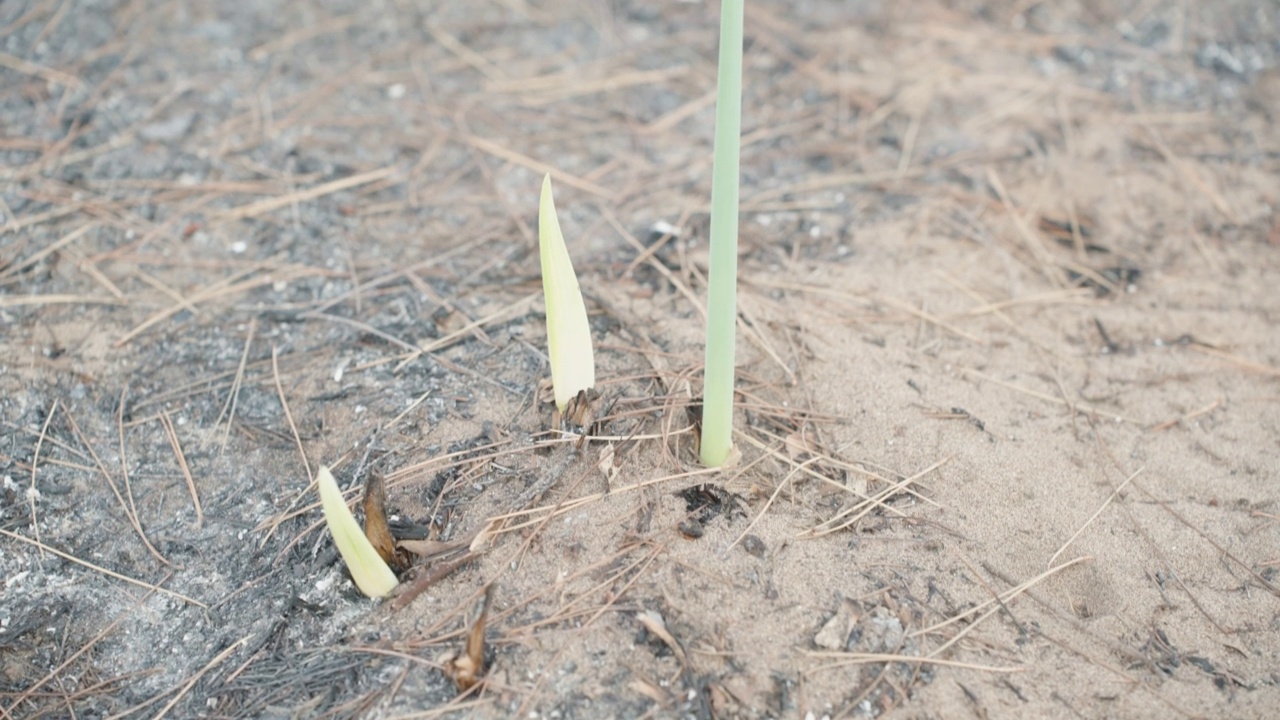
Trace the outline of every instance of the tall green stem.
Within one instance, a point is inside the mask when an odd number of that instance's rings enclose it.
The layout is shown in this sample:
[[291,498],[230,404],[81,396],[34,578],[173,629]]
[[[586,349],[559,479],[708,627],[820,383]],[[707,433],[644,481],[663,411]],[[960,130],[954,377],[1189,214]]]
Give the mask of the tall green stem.
[[739,171],[744,0],[722,0],[714,147],[710,231],[710,257],[703,414],[701,434],[701,460],[708,467],[718,467],[728,459],[732,445],[732,408],[734,384],[738,218],[739,212]]

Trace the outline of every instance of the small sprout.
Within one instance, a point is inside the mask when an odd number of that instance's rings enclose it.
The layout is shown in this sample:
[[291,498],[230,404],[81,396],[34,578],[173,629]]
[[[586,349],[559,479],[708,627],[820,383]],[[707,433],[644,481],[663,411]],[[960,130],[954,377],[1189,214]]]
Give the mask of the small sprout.
[[327,466],[320,466],[316,479],[327,526],[358,588],[368,597],[378,598],[387,596],[398,584],[397,577],[366,536],[350,511],[335,480]]
[[555,403],[558,410],[563,414],[571,399],[595,386],[595,370],[590,329],[578,281],[571,262],[556,215],[550,177],[547,173],[542,184],[539,214],[539,243],[547,322],[548,344]]

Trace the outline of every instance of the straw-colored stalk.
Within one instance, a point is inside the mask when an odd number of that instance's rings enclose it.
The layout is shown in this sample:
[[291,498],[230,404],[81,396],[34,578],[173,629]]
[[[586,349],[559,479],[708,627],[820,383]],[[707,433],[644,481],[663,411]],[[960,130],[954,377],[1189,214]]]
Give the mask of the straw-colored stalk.
[[348,507],[336,482],[327,466],[320,466],[316,479],[327,525],[342,557],[360,591],[368,597],[378,598],[387,596],[398,584],[399,580],[368,539]]
[[550,174],[546,174],[542,185],[539,214],[539,238],[541,265],[546,311],[548,346],[556,407],[563,413],[569,401],[582,391],[594,388],[595,370],[590,329],[584,302],[557,218],[552,192]]

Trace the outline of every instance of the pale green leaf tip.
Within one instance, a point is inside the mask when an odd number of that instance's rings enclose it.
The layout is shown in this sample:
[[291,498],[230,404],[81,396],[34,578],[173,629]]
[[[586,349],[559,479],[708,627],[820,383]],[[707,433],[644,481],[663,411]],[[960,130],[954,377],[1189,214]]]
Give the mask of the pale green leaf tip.
[[379,598],[387,596],[399,583],[394,573],[381,557],[368,539],[348,507],[334,478],[327,466],[320,466],[316,479],[327,525],[342,557],[360,591],[368,597]]
[[578,392],[595,386],[595,371],[590,329],[578,281],[571,262],[556,215],[549,172],[543,179],[539,212],[539,245],[547,321],[548,346],[556,406],[562,411]]

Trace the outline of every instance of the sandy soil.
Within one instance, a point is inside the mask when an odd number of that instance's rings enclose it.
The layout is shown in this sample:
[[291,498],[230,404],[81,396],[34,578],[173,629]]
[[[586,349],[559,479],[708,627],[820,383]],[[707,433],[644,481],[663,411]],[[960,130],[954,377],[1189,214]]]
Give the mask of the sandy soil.
[[[89,2],[34,0],[0,6],[0,718],[625,717],[1270,717],[1280,705],[1280,260],[1280,134],[1280,10],[1271,2],[750,2],[744,128],[738,467],[709,473],[693,460],[689,419],[700,376],[717,4],[708,2]],[[581,447],[551,434],[534,236],[537,190],[544,170],[555,170],[561,219],[589,301],[600,368],[597,436]],[[376,604],[357,595],[325,530],[309,479],[323,462],[355,493],[371,471],[385,475],[397,532],[480,549],[479,557],[439,554],[405,578],[418,594]],[[491,584],[486,682],[462,694],[445,674]]]

